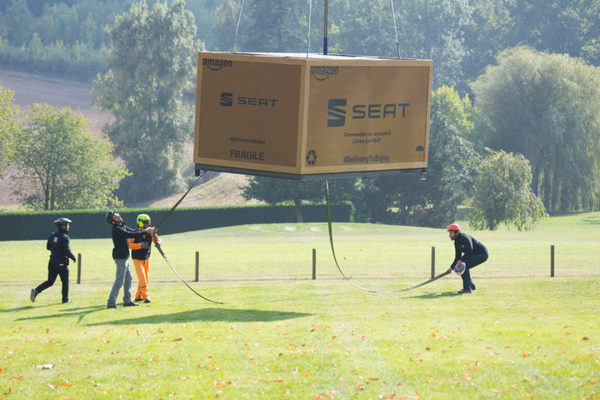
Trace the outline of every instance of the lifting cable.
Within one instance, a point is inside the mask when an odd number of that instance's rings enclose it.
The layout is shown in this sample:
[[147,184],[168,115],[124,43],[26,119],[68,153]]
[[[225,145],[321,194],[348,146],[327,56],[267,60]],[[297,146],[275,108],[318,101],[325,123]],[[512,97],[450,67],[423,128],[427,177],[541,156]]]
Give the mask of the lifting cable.
[[235,50],[235,46],[239,28],[242,15],[244,7],[245,0],[241,0],[240,5],[240,10],[236,27],[234,34],[231,50],[231,52],[232,54]]
[[341,268],[339,264],[335,253],[332,230],[332,220],[330,208],[330,200],[329,187],[328,180],[325,180],[327,211],[328,228],[330,245],[334,261],[339,272],[343,278],[345,280],[353,286],[361,290],[369,292],[381,293],[402,292],[411,290],[425,285],[441,278],[449,274],[451,271],[446,271],[428,280],[417,285],[402,289],[391,290],[379,289],[366,288],[353,283],[348,276],[345,275]]
[[306,57],[307,59],[309,58],[310,44],[310,34],[311,26],[312,6],[312,0],[309,0],[308,22],[307,37]]
[[[153,240],[155,245],[155,246],[165,261],[173,271],[186,286],[195,294],[205,300],[213,303],[220,304],[224,304],[221,302],[215,301],[208,298],[199,293],[191,287],[172,265],[166,256],[159,243],[154,236]],[[202,172],[190,187],[184,194],[167,213],[159,222],[154,228],[158,228],[173,212],[179,205],[187,195],[196,185],[200,180],[203,175]]]
[[395,34],[396,42],[397,58],[400,59],[399,39],[398,34],[397,26],[396,21],[394,6],[394,0],[390,0],[391,5],[393,22]]

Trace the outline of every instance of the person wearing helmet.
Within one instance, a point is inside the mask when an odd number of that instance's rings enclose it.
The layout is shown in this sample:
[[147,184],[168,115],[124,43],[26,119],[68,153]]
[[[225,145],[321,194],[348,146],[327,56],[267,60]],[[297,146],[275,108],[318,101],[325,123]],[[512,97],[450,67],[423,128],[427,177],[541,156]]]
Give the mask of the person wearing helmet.
[[34,302],[38,294],[53,285],[58,275],[62,283],[62,303],[69,303],[73,302],[69,298],[69,268],[68,270],[69,259],[77,261],[71,250],[70,245],[70,237],[68,236],[71,220],[63,217],[55,220],[54,222],[58,230],[50,235],[47,241],[47,248],[50,252],[50,259],[48,265],[48,276],[47,280],[35,288],[30,291],[30,300]]
[[460,294],[470,293],[477,288],[471,279],[469,270],[486,261],[489,257],[489,253],[486,247],[480,242],[471,236],[462,232],[459,224],[453,223],[447,229],[450,239],[454,241],[455,251],[455,258],[447,272],[453,271],[460,273],[463,283],[463,289],[457,292]]
[[[141,238],[128,238],[129,249],[131,249],[131,255],[138,279],[138,288],[135,297],[135,301],[142,301],[145,303],[150,303],[148,290],[149,278],[149,261],[152,243],[154,241],[160,244],[160,238],[155,234],[144,233]],[[151,221],[150,217],[146,214],[141,214],[137,216],[138,229],[146,229],[150,227]]]
[[144,234],[154,234],[157,229],[150,227],[143,230],[135,229],[125,226],[122,217],[117,213],[113,211],[106,212],[105,219],[107,223],[112,225],[112,238],[114,247],[112,252],[112,256],[116,265],[116,276],[107,303],[107,308],[117,308],[116,301],[121,287],[124,287],[123,302],[123,306],[138,306],[131,299],[131,290],[132,276],[129,267],[129,259],[130,253],[128,245],[128,239],[131,238],[141,239]]

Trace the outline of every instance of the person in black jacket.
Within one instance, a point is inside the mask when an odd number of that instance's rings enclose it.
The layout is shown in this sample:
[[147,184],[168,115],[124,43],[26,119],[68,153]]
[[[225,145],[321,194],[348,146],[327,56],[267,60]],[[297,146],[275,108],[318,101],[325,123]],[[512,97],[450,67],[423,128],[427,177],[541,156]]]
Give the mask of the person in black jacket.
[[70,245],[70,240],[68,233],[70,226],[71,220],[67,218],[60,218],[54,221],[58,229],[57,231],[51,234],[47,241],[47,249],[51,251],[48,267],[48,279],[37,287],[31,290],[30,297],[31,301],[34,302],[38,294],[53,285],[59,275],[62,283],[62,303],[72,303],[68,296],[69,290],[69,268],[68,270],[69,259],[77,261],[71,250]]
[[116,266],[116,276],[107,303],[107,308],[117,308],[116,301],[121,287],[124,287],[123,306],[138,306],[131,299],[131,292],[132,276],[129,267],[129,259],[130,253],[128,245],[128,239],[131,238],[141,239],[142,235],[147,234],[153,235],[157,230],[152,226],[142,230],[135,230],[124,225],[122,217],[117,213],[113,211],[109,211],[106,215],[106,222],[112,225],[112,238],[114,246],[112,253]]
[[489,253],[486,247],[480,242],[466,233],[462,233],[459,225],[454,223],[449,225],[448,230],[450,239],[454,241],[455,251],[455,258],[448,271],[454,270],[455,272],[460,273],[463,283],[463,289],[457,292],[460,294],[470,293],[477,288],[471,279],[469,270],[486,261],[489,257]]

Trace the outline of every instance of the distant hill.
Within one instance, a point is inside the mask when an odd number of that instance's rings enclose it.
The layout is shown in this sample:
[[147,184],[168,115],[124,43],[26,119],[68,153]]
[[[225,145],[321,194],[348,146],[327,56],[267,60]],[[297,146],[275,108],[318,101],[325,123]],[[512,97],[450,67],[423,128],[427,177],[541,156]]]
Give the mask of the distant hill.
[[[89,124],[89,130],[93,133],[99,133],[104,125],[112,120],[112,114],[96,109],[93,104],[92,85],[79,82],[54,79],[12,71],[0,70],[0,82],[3,88],[13,90],[15,103],[24,110],[29,109],[33,103],[46,103],[56,108],[68,107],[83,114]],[[180,206],[184,207],[256,204],[256,201],[247,201],[241,195],[241,187],[247,183],[248,177],[243,175],[210,173],[206,175],[208,180],[193,189]],[[12,208],[18,205],[17,201],[11,198],[10,180],[5,178],[0,180],[0,209]],[[173,205],[183,193],[179,193],[166,198],[157,200],[146,204],[135,204],[141,207],[168,207]],[[186,175],[192,176],[193,172],[192,153],[194,144],[190,143],[185,146],[184,158],[189,161],[189,165],[185,167]]]

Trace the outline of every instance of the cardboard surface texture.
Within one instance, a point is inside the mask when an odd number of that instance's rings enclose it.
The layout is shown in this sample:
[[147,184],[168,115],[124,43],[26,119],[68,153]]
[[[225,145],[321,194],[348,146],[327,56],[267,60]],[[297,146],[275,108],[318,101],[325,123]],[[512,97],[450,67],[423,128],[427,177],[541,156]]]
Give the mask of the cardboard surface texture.
[[196,107],[194,161],[197,169],[223,171],[301,179],[341,176],[361,176],[412,170],[424,170],[427,166],[432,67],[432,60],[404,60],[362,57],[286,54],[255,54],[199,53]]

